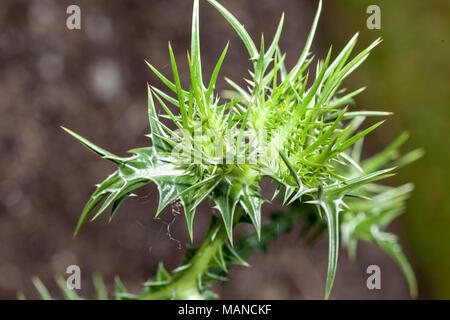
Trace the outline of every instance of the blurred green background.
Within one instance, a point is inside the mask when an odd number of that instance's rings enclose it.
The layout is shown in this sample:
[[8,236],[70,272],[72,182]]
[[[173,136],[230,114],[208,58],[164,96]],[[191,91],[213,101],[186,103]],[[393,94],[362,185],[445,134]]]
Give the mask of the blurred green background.
[[[417,162],[401,170],[396,179],[399,184],[411,180],[416,186],[413,197],[409,200],[407,212],[401,217],[401,226],[408,251],[420,281],[421,297],[450,299],[450,208],[449,203],[450,181],[450,148],[449,144],[450,122],[450,1],[434,0],[427,1],[417,0],[376,1],[372,0],[340,0],[325,2],[325,10],[327,18],[322,24],[321,41],[327,38],[328,43],[343,44],[356,29],[361,31],[361,43],[368,43],[380,35],[384,40],[364,64],[347,82],[349,87],[367,86],[369,88],[357,98],[358,107],[378,107],[382,110],[395,111],[394,117],[374,133],[371,145],[375,148],[380,148],[406,129],[412,135],[404,150],[420,147],[425,150],[425,156]],[[368,14],[364,14],[365,8],[373,4],[379,5],[381,12],[381,30],[368,30],[365,25]]]

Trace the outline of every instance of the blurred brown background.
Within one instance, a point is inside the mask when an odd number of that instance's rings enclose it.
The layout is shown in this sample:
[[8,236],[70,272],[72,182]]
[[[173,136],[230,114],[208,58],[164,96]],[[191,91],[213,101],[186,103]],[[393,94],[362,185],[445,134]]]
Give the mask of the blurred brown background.
[[[60,129],[60,125],[66,126],[112,152],[123,155],[125,150],[149,144],[146,98],[146,81],[160,85],[143,61],[147,59],[169,77],[168,40],[173,45],[178,63],[187,82],[186,52],[190,42],[191,0],[70,1],[50,0],[1,0],[0,8],[0,299],[15,299],[17,292],[22,292],[29,298],[38,298],[31,281],[32,276],[39,276],[55,296],[60,296],[52,278],[58,274],[64,275],[67,265],[78,264],[82,271],[82,294],[92,295],[91,275],[100,273],[110,287],[114,276],[118,275],[130,291],[139,292],[142,283],[154,274],[159,260],[170,270],[181,262],[187,237],[184,218],[178,216],[170,228],[171,236],[181,242],[182,248],[166,234],[166,225],[173,217],[169,208],[158,221],[153,218],[157,203],[157,191],[152,185],[139,191],[139,198],[126,200],[111,224],[102,219],[86,225],[75,239],[71,237],[78,217],[94,186],[113,170],[112,166],[89,152]],[[394,111],[399,115],[392,118],[369,141],[369,152],[379,149],[404,130],[409,130],[413,136],[408,148],[423,146],[428,154],[424,159],[401,172],[394,182],[399,184],[408,181],[416,183],[418,188],[406,214],[393,228],[398,233],[417,273],[421,298],[450,298],[448,233],[450,216],[447,203],[449,150],[442,150],[442,138],[448,127],[448,56],[449,6],[447,1],[357,1],[326,1],[313,51],[321,58],[331,42],[337,50],[357,31],[362,31],[360,48],[380,35],[386,40],[346,85],[352,89],[367,85],[368,89],[357,101],[359,106]],[[327,258],[327,239],[323,239],[311,247],[298,238],[298,229],[290,234],[281,236],[270,249],[268,255],[256,254],[250,259],[251,269],[237,267],[232,271],[230,283],[215,287],[224,299],[319,299],[323,296]],[[357,260],[352,263],[342,249],[332,299],[409,299],[406,282],[394,262],[376,247],[364,244],[359,247]],[[303,0],[221,0],[223,4],[241,20],[256,40],[263,31],[267,39],[272,36],[282,11],[287,15],[280,47],[288,53],[287,64],[291,67],[301,51],[318,2]],[[235,80],[246,76],[249,65],[244,47],[225,20],[205,1],[201,1],[201,43],[204,68],[209,75],[228,39],[231,45],[221,74]],[[368,4],[379,4],[382,11],[382,29],[378,31],[367,30],[365,23],[368,16],[365,12]],[[366,268],[371,264],[380,265],[382,272],[382,290],[369,291],[366,287]],[[66,27],[66,7],[74,3],[81,7],[82,30],[69,31]],[[195,239],[198,244],[206,232],[210,215],[208,205],[204,204],[197,214],[195,224]],[[228,88],[221,79],[219,89]],[[263,210],[270,213],[270,205]]]

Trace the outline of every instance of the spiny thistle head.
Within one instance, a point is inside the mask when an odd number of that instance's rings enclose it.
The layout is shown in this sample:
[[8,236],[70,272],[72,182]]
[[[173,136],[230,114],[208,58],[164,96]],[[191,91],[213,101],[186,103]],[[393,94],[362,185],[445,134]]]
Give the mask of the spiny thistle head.
[[[173,94],[167,94],[154,86],[148,85],[148,107],[152,146],[131,150],[132,157],[119,157],[106,151],[67,129],[74,136],[94,152],[118,165],[118,169],[98,186],[83,211],[76,229],[76,233],[96,206],[104,202],[92,219],[96,218],[110,206],[112,217],[124,199],[131,195],[134,190],[153,181],[159,186],[160,195],[157,216],[170,202],[179,201],[183,205],[191,240],[193,236],[193,222],[196,208],[206,197],[213,200],[227,231],[229,241],[233,243],[232,230],[241,215],[254,225],[259,236],[261,227],[261,206],[265,201],[260,192],[260,182],[263,177],[269,177],[278,184],[274,197],[281,192],[284,204],[300,203],[317,206],[317,214],[327,222],[329,237],[329,259],[326,292],[328,298],[336,271],[340,225],[345,231],[345,241],[354,250],[357,237],[391,248],[397,244],[394,240],[384,241],[380,229],[402,210],[404,197],[410,189],[392,189],[373,183],[392,174],[387,164],[405,137],[372,159],[360,161],[362,138],[380,125],[382,121],[358,132],[366,117],[390,115],[390,113],[375,111],[350,111],[349,104],[364,88],[345,93],[340,84],[368,57],[371,50],[380,43],[379,39],[351,58],[359,34],[354,35],[344,48],[333,58],[331,48],[325,59],[318,61],[312,74],[313,59],[310,52],[321,10],[320,3],[304,48],[295,66],[288,70],[284,62],[285,58],[278,45],[284,20],[282,16],[273,39],[267,47],[262,36],[259,50],[245,29],[230,12],[215,0],[208,0],[225,18],[239,35],[248,51],[252,66],[245,88],[226,78],[234,91],[221,98],[214,90],[228,48],[227,44],[208,81],[204,80],[200,52],[199,27],[199,0],[194,0],[191,48],[188,58],[190,81],[188,89],[183,89],[173,51],[169,43],[169,52],[173,81],[169,79],[148,62],[150,68]],[[415,285],[408,263],[394,250],[390,253],[402,264],[414,293]],[[381,211],[373,203],[382,203],[386,197],[393,200]],[[173,124],[172,129],[161,122],[159,118],[169,118]],[[155,105],[157,101],[166,113],[158,116]],[[372,220],[358,228],[354,222],[357,216],[357,222]],[[168,105],[176,106],[180,113],[173,113]],[[377,193],[375,200],[367,200]],[[408,157],[416,158],[417,154]]]

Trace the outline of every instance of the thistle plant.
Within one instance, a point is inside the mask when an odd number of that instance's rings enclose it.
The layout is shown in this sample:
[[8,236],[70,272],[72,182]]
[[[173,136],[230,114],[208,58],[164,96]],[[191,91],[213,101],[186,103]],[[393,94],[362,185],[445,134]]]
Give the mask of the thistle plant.
[[[129,293],[117,279],[114,296],[118,299],[206,299],[216,297],[209,287],[213,281],[226,281],[226,275],[233,264],[249,265],[244,261],[253,251],[266,248],[277,235],[275,226],[285,232],[301,220],[315,236],[328,232],[329,251],[325,298],[329,297],[336,274],[340,236],[353,257],[358,240],[372,242],[392,256],[398,263],[407,278],[412,295],[416,295],[416,284],[413,273],[394,235],[385,232],[384,228],[405,209],[405,202],[413,187],[409,184],[397,187],[383,185],[378,182],[393,175],[393,170],[417,159],[421,152],[416,150],[400,158],[397,150],[407,140],[407,134],[402,135],[384,150],[369,159],[361,160],[364,137],[381,125],[383,120],[360,130],[367,117],[384,117],[391,113],[375,111],[351,111],[352,99],[365,88],[346,93],[340,84],[367,59],[372,49],[380,43],[380,38],[351,58],[359,34],[354,35],[341,51],[333,57],[331,47],[326,57],[315,64],[310,52],[322,6],[320,2],[305,46],[296,64],[289,71],[285,63],[285,57],[278,45],[284,22],[283,14],[272,41],[266,44],[263,36],[258,47],[238,20],[216,0],[209,0],[237,33],[248,51],[251,67],[245,88],[226,78],[232,89],[221,96],[214,89],[228,49],[227,44],[207,82],[202,67],[199,32],[199,0],[194,0],[193,9],[191,49],[187,56],[190,74],[189,87],[183,88],[171,45],[168,51],[173,74],[164,75],[148,62],[149,67],[167,88],[168,93],[148,84],[148,110],[151,146],[130,150],[128,157],[114,155],[68,129],[64,129],[97,155],[117,165],[117,170],[99,184],[84,208],[75,231],[75,235],[87,219],[94,220],[109,208],[111,220],[123,201],[133,195],[133,191],[149,183],[155,183],[159,190],[159,204],[155,216],[174,203],[182,205],[190,239],[195,237],[194,219],[197,206],[207,198],[214,204],[209,232],[199,247],[187,247],[184,263],[169,274],[160,263],[156,276],[144,284],[143,293],[136,295]],[[272,214],[266,224],[262,223],[261,210],[262,204],[279,201],[287,207],[286,211]],[[272,199],[265,199],[261,193],[260,183],[263,178],[270,178],[277,186]],[[241,223],[252,224],[256,232],[245,234],[233,242],[233,230]],[[162,118],[170,119],[171,125],[164,125]],[[156,104],[165,111],[158,115]],[[170,105],[175,106],[179,112],[171,112]]]

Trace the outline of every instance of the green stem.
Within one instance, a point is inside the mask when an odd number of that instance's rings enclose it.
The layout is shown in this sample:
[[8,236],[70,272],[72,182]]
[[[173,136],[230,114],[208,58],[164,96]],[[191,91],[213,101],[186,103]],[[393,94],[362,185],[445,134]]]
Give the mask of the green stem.
[[[214,257],[219,249],[226,243],[227,239],[226,231],[223,223],[221,219],[219,219],[210,230],[205,240],[190,261],[190,267],[187,269],[176,274],[171,283],[157,291],[142,294],[139,298],[141,300],[151,300],[166,299],[172,297],[176,297],[177,299],[196,300],[203,299],[203,296],[200,294],[198,286],[198,280],[207,270],[211,261]],[[236,220],[240,215],[240,210],[236,210]]]

